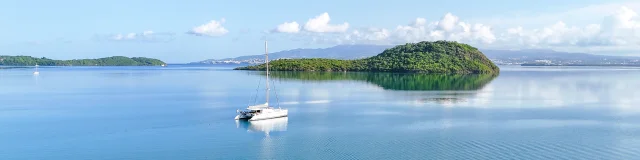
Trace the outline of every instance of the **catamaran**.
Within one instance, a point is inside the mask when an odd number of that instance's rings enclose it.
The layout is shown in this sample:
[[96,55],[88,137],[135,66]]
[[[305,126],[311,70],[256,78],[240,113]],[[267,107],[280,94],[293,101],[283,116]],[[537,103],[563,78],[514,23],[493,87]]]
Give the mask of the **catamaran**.
[[275,108],[269,105],[269,90],[270,92],[269,83],[270,83],[269,78],[269,67],[267,41],[265,41],[265,56],[266,78],[266,85],[265,89],[266,93],[266,102],[263,104],[254,105],[250,105],[244,110],[237,110],[237,115],[234,120],[248,119],[246,120],[253,121],[271,119],[284,117],[288,117],[288,110],[280,108]]

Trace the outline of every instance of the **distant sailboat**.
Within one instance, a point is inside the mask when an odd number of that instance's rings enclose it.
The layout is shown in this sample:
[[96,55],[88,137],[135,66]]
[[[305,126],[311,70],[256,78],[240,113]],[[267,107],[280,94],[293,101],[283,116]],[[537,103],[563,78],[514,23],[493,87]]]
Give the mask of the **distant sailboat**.
[[35,67],[35,71],[32,73],[35,75],[39,75],[38,66],[40,66],[36,64]]

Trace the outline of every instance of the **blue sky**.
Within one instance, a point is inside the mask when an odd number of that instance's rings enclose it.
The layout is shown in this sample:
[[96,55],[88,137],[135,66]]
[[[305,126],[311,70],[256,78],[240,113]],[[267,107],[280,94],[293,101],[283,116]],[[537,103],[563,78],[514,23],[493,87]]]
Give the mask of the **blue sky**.
[[403,1],[399,0],[340,1],[336,0],[316,1],[192,1],[188,0],[170,1],[113,0],[96,2],[73,0],[43,1],[25,0],[5,0],[0,3],[0,55],[26,55],[59,59],[92,58],[118,55],[155,57],[168,62],[189,62],[212,58],[222,58],[261,53],[263,48],[261,39],[266,36],[270,41],[270,50],[275,51],[299,48],[313,48],[326,47],[342,44],[397,44],[427,40],[456,40],[483,48],[510,49],[540,48],[614,55],[640,55],[640,22],[637,14],[640,10],[640,2],[625,0],[548,0],[526,1],[488,0],[481,1],[467,0],[432,1],[428,0]]

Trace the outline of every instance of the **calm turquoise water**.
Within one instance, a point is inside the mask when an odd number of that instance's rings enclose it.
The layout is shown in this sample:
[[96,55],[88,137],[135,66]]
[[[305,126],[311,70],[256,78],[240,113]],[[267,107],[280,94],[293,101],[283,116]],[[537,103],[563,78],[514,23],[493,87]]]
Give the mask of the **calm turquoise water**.
[[29,68],[0,69],[0,159],[276,159],[637,159],[640,155],[640,68],[552,67],[503,67],[500,76],[452,76],[340,73],[300,73],[280,72],[274,73],[276,97],[272,92],[272,103],[289,109],[289,118],[257,123],[237,122],[233,119],[236,110],[264,100],[262,89],[255,98],[258,83],[265,84],[261,72],[235,71],[225,67],[195,66],[172,66],[168,67],[71,67],[41,68],[40,76],[34,76]]

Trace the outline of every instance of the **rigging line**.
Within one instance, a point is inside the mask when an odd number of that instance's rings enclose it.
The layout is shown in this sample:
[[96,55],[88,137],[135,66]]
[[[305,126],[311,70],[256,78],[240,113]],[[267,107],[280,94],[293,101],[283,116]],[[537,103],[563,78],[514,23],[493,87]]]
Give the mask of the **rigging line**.
[[[256,93],[254,99],[254,106],[256,104],[257,100],[257,98],[261,82],[262,79],[260,77],[258,85],[256,89]],[[250,103],[248,106],[251,105]]]
[[[272,83],[274,90],[277,102],[276,100],[277,104],[278,108],[280,104],[279,103],[278,92],[277,94],[275,83],[276,82]],[[276,80],[271,80],[274,81]]]

